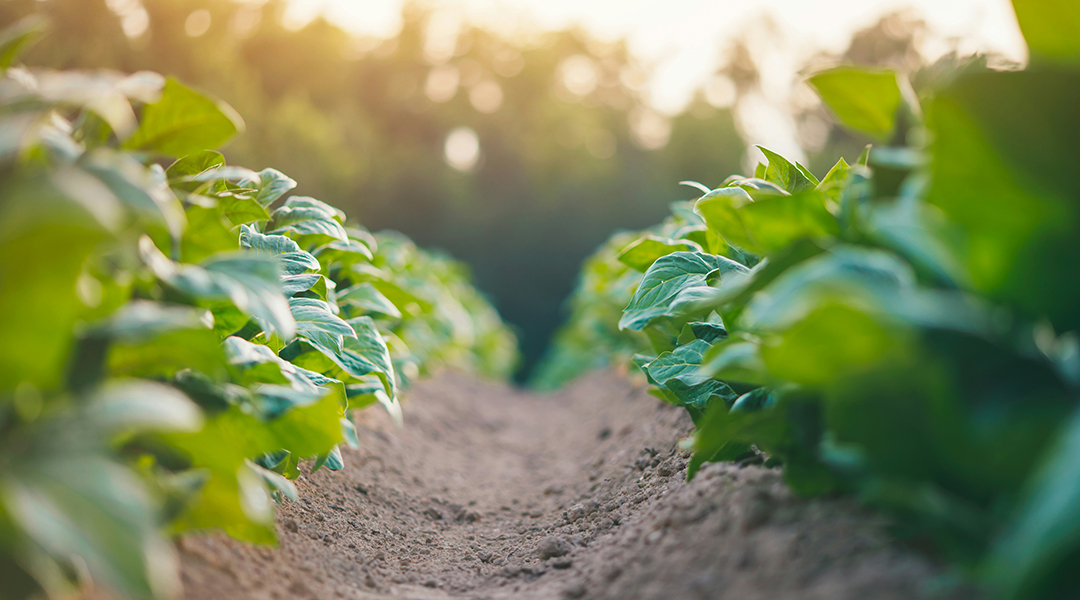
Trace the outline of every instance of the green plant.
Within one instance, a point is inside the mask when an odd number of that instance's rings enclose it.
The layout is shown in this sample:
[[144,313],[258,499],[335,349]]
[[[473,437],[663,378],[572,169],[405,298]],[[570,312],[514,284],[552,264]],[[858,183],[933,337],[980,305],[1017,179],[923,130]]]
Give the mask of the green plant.
[[[1034,57],[1025,71],[962,70],[941,87],[917,99],[895,74],[844,67],[815,75],[809,81],[844,125],[897,145],[872,149],[850,166],[842,158],[821,181],[804,167],[769,151],[752,178],[734,176],[694,201],[693,210],[704,225],[660,243],[637,238],[621,253],[626,267],[643,269],[618,323],[652,348],[633,357],[659,396],[688,410],[696,425],[689,477],[708,461],[744,461],[783,465],[786,481],[800,494],[850,492],[897,516],[901,535],[932,541],[937,549],[1002,598],[1071,597],[1079,588],[1075,575],[1080,548],[1080,499],[1076,453],[1080,356],[1076,333],[1080,320],[1080,287],[1074,273],[1080,253],[1080,193],[1070,166],[1080,158],[1080,115],[1073,105],[1080,92],[1077,41],[1065,34],[1078,9],[1016,1],[1016,9]],[[650,255],[639,263],[639,250],[648,247]]]
[[300,462],[313,459],[311,470],[342,468],[341,443],[355,444],[357,434],[346,412],[380,402],[399,421],[401,381],[447,364],[503,378],[515,367],[515,339],[454,261],[419,250],[399,236],[374,236],[319,199],[287,195],[296,182],[272,168],[257,172],[226,164],[218,148],[244,127],[230,107],[154,73],[59,72],[12,66],[18,55],[44,30],[38,21],[23,21],[0,37],[0,297],[0,520],[0,597],[15,598],[60,593],[89,579],[128,597],[164,597],[177,591],[176,558],[165,534],[217,527],[240,539],[273,544],[273,502],[295,497]]

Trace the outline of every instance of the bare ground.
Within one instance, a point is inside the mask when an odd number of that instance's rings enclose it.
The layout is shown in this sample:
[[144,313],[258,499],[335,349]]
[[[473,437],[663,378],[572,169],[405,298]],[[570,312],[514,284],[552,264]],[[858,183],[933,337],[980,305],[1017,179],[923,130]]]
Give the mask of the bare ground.
[[797,499],[783,486],[778,470],[712,464],[690,483],[684,483],[687,456],[675,446],[692,428],[682,410],[667,406],[612,372],[588,376],[558,395],[535,395],[449,373],[414,387],[405,406],[405,428],[397,428],[378,410],[367,411],[358,422],[362,448],[346,452],[343,472],[306,474],[299,481],[301,500],[280,508],[277,519],[281,548],[253,547],[218,535],[189,537],[180,542],[186,598],[191,600],[316,598],[377,599],[565,599],[889,599],[959,597],[957,590],[944,591],[942,571],[924,558],[888,540],[884,521],[845,499]]

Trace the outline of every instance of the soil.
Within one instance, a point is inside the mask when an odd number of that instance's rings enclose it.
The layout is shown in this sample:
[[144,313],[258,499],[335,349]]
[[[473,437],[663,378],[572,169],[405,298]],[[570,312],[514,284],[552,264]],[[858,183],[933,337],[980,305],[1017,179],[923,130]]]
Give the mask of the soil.
[[301,501],[284,505],[277,513],[280,548],[255,547],[217,535],[187,537],[180,542],[185,597],[191,600],[316,598],[375,599],[712,599],[898,599],[960,596],[939,566],[888,539],[885,521],[846,499],[798,499],[784,487],[778,470],[722,464],[708,466],[691,483],[684,483],[687,457],[676,444],[692,430],[684,411],[664,404],[616,373],[595,373],[554,395],[537,395],[448,373],[412,388],[405,406],[405,427],[398,428],[376,408],[359,416],[360,450],[346,450],[344,471],[304,474],[298,482]]

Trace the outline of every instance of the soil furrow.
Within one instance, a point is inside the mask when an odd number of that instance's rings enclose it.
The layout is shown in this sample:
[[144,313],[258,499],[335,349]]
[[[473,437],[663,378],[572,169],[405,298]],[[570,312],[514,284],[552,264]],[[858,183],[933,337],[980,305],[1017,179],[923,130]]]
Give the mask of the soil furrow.
[[797,500],[784,488],[778,471],[755,467],[711,465],[689,484],[684,483],[687,455],[677,449],[677,441],[692,429],[682,410],[667,406],[613,372],[589,376],[557,395],[535,395],[449,373],[416,386],[408,396],[405,428],[398,428],[375,409],[363,414],[358,425],[362,448],[345,452],[346,467],[343,472],[306,474],[298,481],[301,501],[283,506],[277,515],[280,549],[253,547],[219,535],[188,537],[181,542],[185,594],[190,600],[313,598],[501,599],[506,598],[702,599],[707,598],[892,598],[941,597],[941,572],[930,562],[888,540],[883,520],[842,499]]

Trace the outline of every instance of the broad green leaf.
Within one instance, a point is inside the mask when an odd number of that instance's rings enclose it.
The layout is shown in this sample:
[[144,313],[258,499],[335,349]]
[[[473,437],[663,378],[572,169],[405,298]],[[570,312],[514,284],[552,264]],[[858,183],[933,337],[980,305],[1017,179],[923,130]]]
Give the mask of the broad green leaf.
[[[172,527],[177,531],[220,528],[234,537],[258,543],[274,543],[275,537],[272,525],[272,509],[263,479],[246,464],[247,460],[263,454],[283,449],[298,457],[313,457],[325,453],[342,441],[340,419],[343,415],[339,398],[334,394],[327,394],[321,401],[286,412],[281,418],[268,422],[263,422],[235,407],[209,420],[200,432],[192,434],[170,434],[163,436],[164,440],[188,456],[194,468],[206,470],[210,475],[209,480],[196,499]],[[253,485],[249,477],[258,482]]]
[[705,356],[700,370],[701,374],[729,382],[747,384],[764,384],[767,379],[767,371],[760,355],[760,345],[756,341],[752,341],[742,336],[729,338],[716,344]]
[[84,169],[102,181],[116,197],[126,204],[136,214],[154,224],[165,226],[172,237],[179,237],[186,224],[185,214],[181,205],[162,177],[156,176],[153,170],[147,168],[131,156],[101,148],[84,156],[80,163]]
[[768,158],[768,164],[765,175],[766,180],[778,185],[786,191],[793,194],[812,188],[820,182],[803,166],[792,163],[782,156],[759,145],[756,147]]
[[248,224],[256,222],[269,220],[269,213],[255,199],[233,195],[217,196],[219,206],[222,213],[234,226]]
[[109,347],[107,358],[108,372],[114,376],[141,377],[170,377],[187,367],[214,376],[223,375],[225,360],[220,348],[219,336],[209,328],[173,330],[147,340],[116,340]]
[[1070,174],[1076,156],[1080,156],[1080,137],[1071,134],[1080,126],[1080,117],[1070,100],[1080,94],[1080,72],[1059,69],[1015,72],[983,72],[964,75],[930,102],[927,113],[932,139],[931,182],[926,201],[940,208],[964,237],[965,263],[974,288],[994,299],[1018,306],[1029,314],[1046,315],[1060,332],[1080,328],[1080,313],[1074,309],[1080,299],[1080,287],[1072,271],[1080,256],[1076,197],[1080,196],[1077,179]]
[[336,240],[344,242],[349,241],[344,229],[334,216],[319,208],[281,206],[273,212],[266,226],[266,231],[271,234],[279,234],[290,233],[296,236],[311,236],[328,241]]
[[294,502],[298,501],[298,492],[294,484],[287,478],[269,469],[260,466],[252,461],[248,461],[247,465],[261,477],[268,488],[274,492]]
[[[240,246],[262,253],[275,256],[281,261],[283,272],[287,275],[299,275],[309,271],[319,271],[321,267],[319,260],[309,253],[302,250],[296,242],[283,235],[264,235],[245,225],[241,225]],[[310,285],[302,289],[310,289]]]
[[378,313],[394,318],[401,318],[402,314],[397,307],[370,283],[362,282],[345,289],[336,294],[340,305],[351,308],[357,313],[363,314]]
[[896,119],[896,114],[901,104],[902,94],[894,72],[864,69],[855,67],[840,67],[813,75],[808,81],[843,124],[882,141],[894,131]]
[[780,334],[779,338],[761,346],[760,353],[767,370],[773,377],[808,386],[824,386],[832,383],[851,373],[866,369],[886,359],[904,355],[908,341],[905,333],[894,324],[841,304],[825,304],[815,308],[802,319]]
[[175,290],[197,301],[205,303],[228,301],[245,313],[255,318],[287,339],[294,335],[295,325],[287,301],[281,290],[280,277],[280,268],[277,261],[271,258],[254,256],[241,253],[223,253],[205,261],[200,265],[185,265],[172,262],[162,255],[150,239],[144,237],[140,242],[140,253],[144,262],[163,283]]
[[309,395],[315,394],[320,398],[324,392],[319,389],[339,382],[316,372],[308,370],[293,364],[277,355],[267,346],[252,343],[235,336],[229,336],[222,344],[231,364],[240,370],[239,382],[265,392],[265,387],[256,384],[288,384],[294,389]]
[[264,208],[268,207],[286,193],[296,187],[297,182],[277,170],[268,168],[257,173],[257,178],[241,181],[242,185],[254,187],[257,191],[254,199]]
[[344,212],[326,203],[316,199],[304,196],[293,196],[286,200],[283,206],[294,209],[307,209],[317,211],[321,213],[325,216],[336,220],[340,223],[344,222],[346,218]]
[[844,189],[847,184],[848,178],[851,168],[846,162],[842,156],[816,187],[815,189],[833,202],[839,205]]
[[356,336],[351,338],[345,338],[345,347],[347,351],[362,356],[376,366],[381,379],[383,379],[387,394],[396,404],[397,382],[390,353],[385,341],[371,318],[365,316],[351,319],[347,323],[356,331]]
[[818,307],[837,303],[884,310],[889,303],[914,287],[915,277],[910,267],[890,253],[851,246],[838,246],[787,269],[752,299],[741,318],[741,325],[752,330],[783,330]]
[[220,208],[195,205],[189,205],[185,212],[188,225],[181,239],[181,249],[180,260],[185,263],[197,263],[225,250],[232,250],[237,249],[236,236],[230,229],[231,225],[224,217]]
[[742,224],[763,254],[771,255],[785,249],[792,243],[802,238],[835,238],[840,230],[836,219],[826,207],[824,195],[814,190],[805,190],[791,195],[757,195],[754,202],[742,206],[738,211]]
[[678,398],[680,404],[687,407],[696,422],[713,399],[719,399],[729,404],[735,400],[736,395],[724,382],[716,381],[699,371],[704,355],[712,345],[703,340],[694,340],[687,344],[679,346],[670,352],[661,353],[657,358],[642,368],[655,384],[665,387]]
[[722,279],[725,274],[747,271],[745,267],[726,258],[702,253],[678,252],[659,258],[646,272],[619,322],[619,328],[640,331],[657,318],[670,315],[669,306],[681,290],[691,287],[706,285],[712,276],[718,276]]
[[367,245],[351,239],[346,242],[333,241],[316,249],[313,253],[319,260],[325,268],[329,268],[331,264],[344,268],[362,262],[368,262],[372,260],[373,256]]
[[318,457],[312,467],[311,472],[317,471],[324,466],[331,471],[338,471],[344,468],[344,462],[339,448],[335,447],[329,452]]
[[47,20],[37,15],[31,15],[20,20],[13,25],[7,27],[0,35],[0,70],[9,69],[18,58],[38,41],[44,35],[48,28]]
[[198,431],[203,423],[201,411],[189,398],[175,389],[156,382],[139,380],[113,381],[94,392],[83,409],[85,415],[81,422],[88,428],[110,434],[138,431]]
[[697,385],[711,378],[701,373],[699,369],[703,356],[712,345],[702,340],[694,340],[689,343],[678,347],[674,351],[662,353],[645,367],[648,375],[660,385],[666,385],[670,380],[677,379],[687,385]]
[[49,185],[18,185],[8,178],[2,194],[8,201],[0,203],[0,291],[0,353],[0,389],[13,390],[23,380],[42,389],[53,388],[60,384],[74,340],[72,331],[87,307],[79,295],[79,282],[88,259],[106,234],[92,214],[64,197]]
[[754,201],[743,187],[735,186],[716,189],[699,199],[694,207],[694,211],[701,216],[710,230],[721,236],[726,243],[734,247],[753,252],[760,252],[759,246],[743,223],[739,211],[744,206]]
[[[168,378],[181,369],[192,368],[209,375],[220,376],[225,374],[225,359],[216,335],[209,326],[209,313],[184,306],[169,306],[147,301],[133,301],[87,332],[69,374],[73,381],[84,385],[100,378],[103,365],[112,376]],[[104,365],[97,363],[104,360]]]
[[[165,171],[171,185],[180,185],[187,191],[194,191],[200,183],[187,178],[212,170],[215,170],[225,166],[225,159],[221,153],[211,150],[203,150],[182,157],[171,164]],[[183,185],[188,182],[192,185]]]
[[140,126],[124,144],[124,149],[145,151],[175,156],[183,156],[209,149],[218,148],[243,129],[243,121],[233,109],[222,102],[213,100],[169,78],[166,82],[160,100],[144,107]]
[[[732,412],[723,403],[713,403],[699,424],[691,442],[694,452],[687,470],[687,478],[691,479],[706,462],[733,458],[753,444],[765,447],[769,445],[784,443],[791,434],[782,410],[770,409],[752,412]],[[728,456],[722,455],[726,451]]]
[[155,511],[150,498],[135,473],[95,452],[86,450],[66,456],[43,448],[41,453],[23,453],[0,477],[0,501],[16,520],[25,535],[45,552],[68,564],[74,558],[97,582],[119,593],[133,597],[155,597],[172,595],[179,591],[178,566],[171,544],[158,535]]
[[293,296],[299,293],[307,291],[313,288],[323,277],[322,275],[310,273],[295,275],[287,275],[282,277],[281,288],[283,293],[287,296]]
[[209,329],[206,311],[180,305],[170,305],[144,300],[133,300],[98,324],[92,326],[88,334],[94,337],[130,341],[139,341],[151,339],[172,331],[184,329]]
[[1045,458],[1043,463],[1026,487],[1013,519],[995,544],[984,566],[985,577],[1003,599],[1014,600],[1033,598],[1065,597],[1075,589],[1073,575],[1074,559],[1080,540],[1080,469],[1075,458],[1080,454],[1080,411],[1063,428],[1060,438]]
[[646,236],[633,242],[621,250],[617,256],[618,261],[638,271],[644,272],[659,258],[678,251],[691,251],[700,250],[696,244],[689,244],[655,236]]
[[292,298],[289,302],[292,313],[296,323],[296,335],[309,339],[318,333],[341,337],[355,337],[356,333],[349,324],[333,313],[329,305],[319,300],[304,298]]
[[1034,58],[1057,62],[1072,63],[1080,62],[1080,41],[1075,33],[1080,30],[1080,6],[1072,0],[1013,0],[1012,4],[1021,30]]

